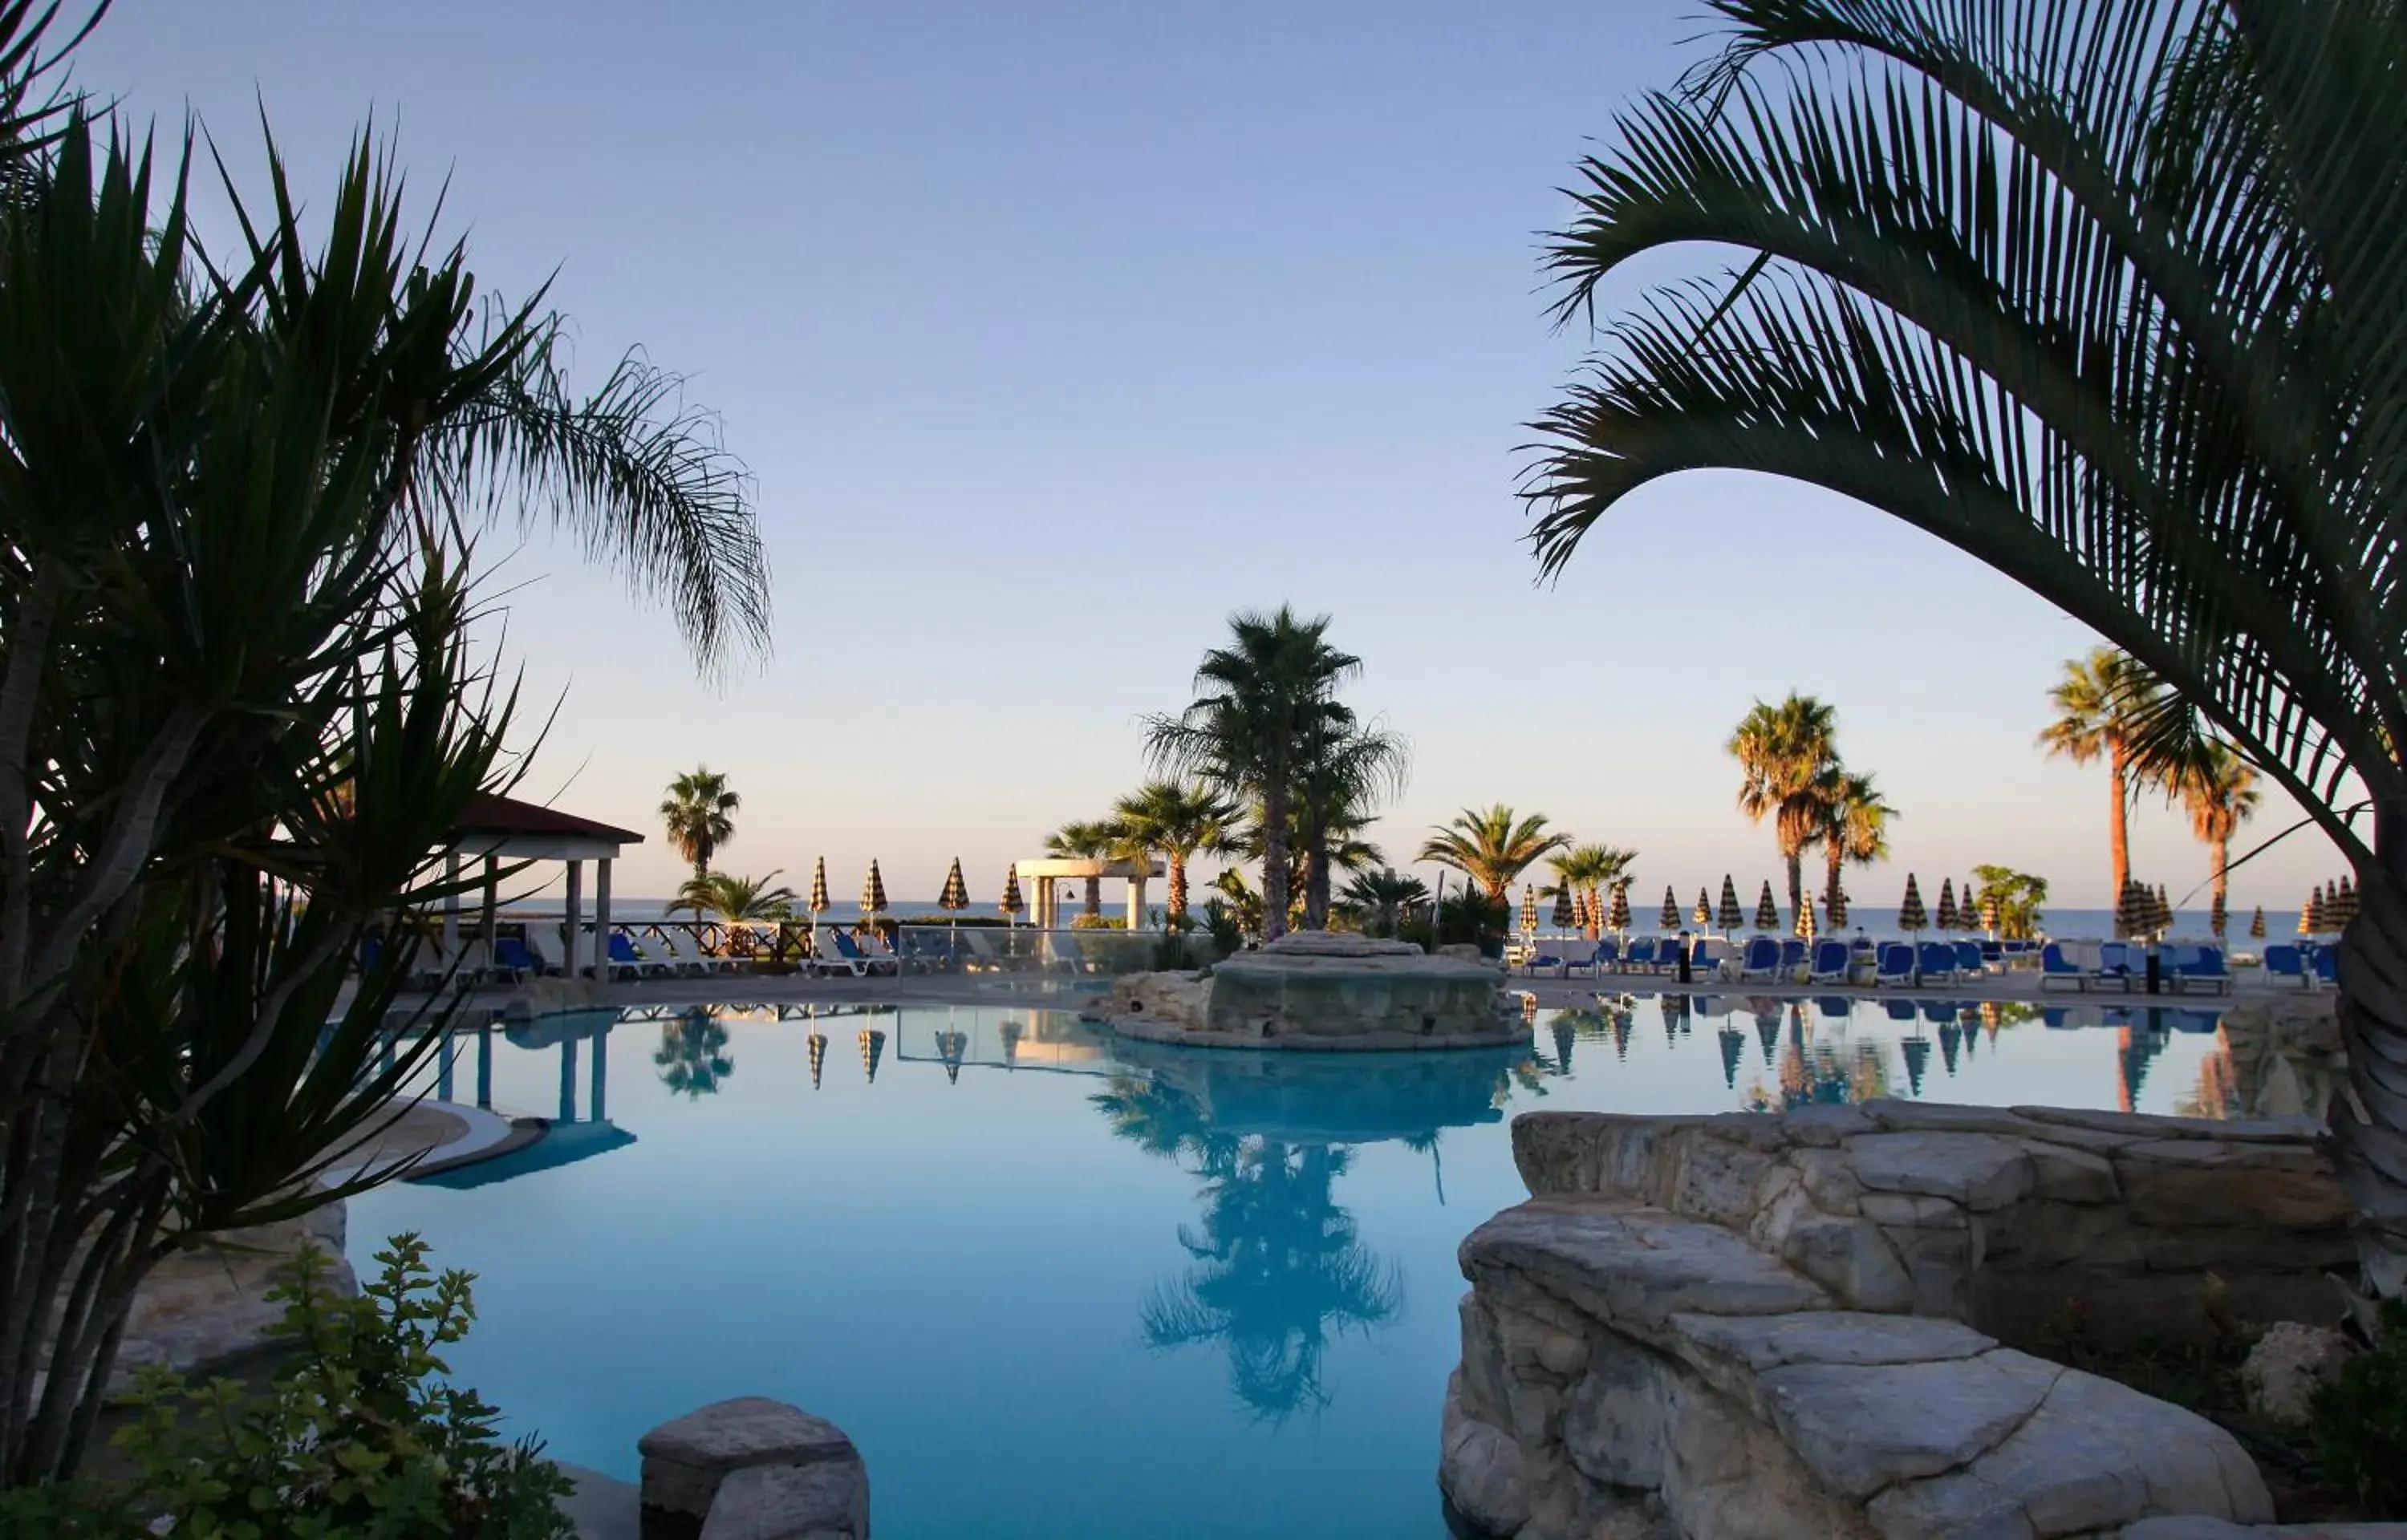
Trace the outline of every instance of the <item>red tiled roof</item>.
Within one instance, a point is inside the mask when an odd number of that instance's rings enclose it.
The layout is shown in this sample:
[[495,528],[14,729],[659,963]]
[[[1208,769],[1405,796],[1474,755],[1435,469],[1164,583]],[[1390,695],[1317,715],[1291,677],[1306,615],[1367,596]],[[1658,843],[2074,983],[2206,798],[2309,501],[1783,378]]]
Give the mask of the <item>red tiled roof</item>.
[[622,844],[643,843],[643,835],[553,809],[514,798],[480,793],[471,800],[454,827],[456,835],[575,836]]

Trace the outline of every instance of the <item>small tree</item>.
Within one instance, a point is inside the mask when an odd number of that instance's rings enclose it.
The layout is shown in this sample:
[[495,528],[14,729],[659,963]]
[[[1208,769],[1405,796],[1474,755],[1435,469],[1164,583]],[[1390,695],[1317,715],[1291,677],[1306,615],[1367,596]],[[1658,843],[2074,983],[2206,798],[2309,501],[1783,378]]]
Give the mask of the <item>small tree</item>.
[[695,770],[679,774],[670,783],[659,810],[669,841],[692,867],[695,879],[709,877],[711,861],[719,849],[731,841],[734,831],[733,817],[741,808],[741,797],[729,787],[726,775],[698,765]]

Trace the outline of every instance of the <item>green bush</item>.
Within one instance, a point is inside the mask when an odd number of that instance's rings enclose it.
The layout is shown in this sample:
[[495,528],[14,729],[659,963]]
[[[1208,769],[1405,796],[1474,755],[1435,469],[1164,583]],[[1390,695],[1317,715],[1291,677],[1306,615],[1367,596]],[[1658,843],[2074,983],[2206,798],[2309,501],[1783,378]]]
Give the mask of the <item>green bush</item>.
[[186,1540],[566,1540],[576,1532],[557,1505],[574,1485],[540,1455],[533,1439],[505,1444],[493,1430],[498,1412],[470,1391],[443,1382],[449,1370],[436,1350],[463,1337],[474,1318],[470,1275],[455,1269],[434,1276],[417,1236],[398,1236],[376,1258],[384,1270],[356,1299],[336,1295],[325,1283],[325,1258],[305,1250],[291,1280],[270,1295],[285,1303],[284,1328],[297,1345],[291,1361],[263,1393],[222,1378],[193,1387],[162,1367],[145,1369],[135,1397],[135,1417],[113,1440],[131,1474],[130,1492],[93,1487],[28,1489],[0,1493],[0,1540],[135,1540],[163,1532]]
[[2319,1473],[2325,1479],[2353,1493],[2366,1513],[2388,1516],[2407,1513],[2407,1300],[2393,1298],[2379,1303],[2380,1330],[2371,1348],[2349,1359],[2334,1380],[2318,1391],[2313,1405],[2312,1428]]

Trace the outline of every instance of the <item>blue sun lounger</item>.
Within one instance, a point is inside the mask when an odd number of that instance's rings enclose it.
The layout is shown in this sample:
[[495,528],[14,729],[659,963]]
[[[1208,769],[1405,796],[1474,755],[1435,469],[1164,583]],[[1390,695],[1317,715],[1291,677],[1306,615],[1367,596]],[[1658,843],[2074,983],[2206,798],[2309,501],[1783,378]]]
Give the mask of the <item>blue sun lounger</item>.
[[1916,956],[1915,947],[1903,942],[1890,942],[1879,946],[1875,968],[1875,984],[1880,985],[1909,985],[1914,982]]
[[2051,984],[2069,983],[2077,990],[2086,991],[2088,983],[2088,973],[2066,956],[2059,943],[2050,942],[2042,948],[2039,987],[2044,993]]
[[1833,938],[1819,940],[1815,944],[1809,972],[1809,982],[1816,984],[1846,984],[1851,969],[1852,952],[1846,940]]
[[1740,963],[1739,976],[1740,982],[1771,981],[1778,971],[1780,957],[1780,945],[1774,939],[1758,935],[1747,941]]
[[1957,952],[1952,943],[1933,941],[1919,943],[1916,949],[1919,972],[1923,982],[1953,980],[1958,970]]

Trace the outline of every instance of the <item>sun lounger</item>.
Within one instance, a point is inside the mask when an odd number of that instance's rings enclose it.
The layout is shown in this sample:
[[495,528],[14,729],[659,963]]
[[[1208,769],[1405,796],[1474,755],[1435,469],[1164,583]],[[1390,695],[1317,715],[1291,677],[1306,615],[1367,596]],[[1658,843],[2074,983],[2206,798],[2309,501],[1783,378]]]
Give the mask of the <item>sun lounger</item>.
[[1619,971],[1635,972],[1652,972],[1656,969],[1657,939],[1650,937],[1640,937],[1631,941],[1625,965]]
[[1914,982],[1916,956],[1914,946],[1901,942],[1892,942],[1880,946],[1875,968],[1875,984],[1880,985],[1909,985]]
[[1909,999],[1891,998],[1883,1002],[1884,1014],[1891,1022],[1911,1025],[1919,1022],[1919,1013],[1914,1002]]
[[1918,943],[1916,950],[1918,970],[1922,982],[1949,981],[1955,978],[1958,968],[1957,954],[1953,943],[1934,941]]
[[2338,947],[2323,947],[2316,950],[2313,959],[2313,977],[2318,983],[2337,985]]
[[2215,993],[2228,993],[2234,983],[2222,949],[2216,946],[2201,945],[2178,949],[2180,954],[2170,971],[2170,981],[2176,993],[2200,990]]
[[2044,993],[2053,984],[2069,983],[2077,990],[2087,991],[2090,976],[2087,970],[2067,956],[2060,943],[2049,942],[2042,948],[2039,987]]
[[1771,981],[1779,970],[1781,947],[1779,942],[1770,937],[1759,936],[1747,941],[1739,968],[1740,982]]
[[671,964],[639,953],[631,936],[614,929],[609,938],[608,952],[612,978],[628,977],[641,978],[668,976],[673,970]]
[[1808,959],[1808,946],[1802,938],[1788,938],[1780,940],[1777,970],[1782,980],[1792,982],[1798,971],[1805,967]]
[[1815,945],[1809,968],[1809,982],[1816,984],[1845,984],[1850,980],[1852,951],[1845,940],[1834,938],[1818,940]]
[[1584,962],[1575,961],[1567,966],[1565,977],[1584,968],[1591,977],[1600,977],[1606,971],[1617,970],[1619,959],[1619,945],[1615,938],[1605,938],[1597,942],[1589,957]]
[[2087,972],[2087,982],[2102,986],[2113,984],[2128,993],[2132,982],[2131,949],[2122,943],[2110,942],[2101,945],[2099,966]]
[[1534,976],[1542,970],[1555,977],[1567,977],[1568,962],[1566,957],[1531,949],[1523,958],[1520,966],[1525,976]]
[[1697,938],[1691,945],[1690,968],[1692,980],[1719,978],[1722,972],[1721,943],[1711,938]]
[[520,939],[505,936],[497,939],[493,944],[493,968],[496,973],[506,975],[512,983],[530,976],[541,977],[547,970],[541,959],[530,950]]
[[806,971],[813,977],[825,977],[838,974],[854,977],[866,976],[871,970],[870,962],[840,929],[829,925],[815,932],[813,955],[805,963]]
[[1964,940],[1954,943],[1958,976],[1976,977],[1987,971],[1987,960],[1981,942]]
[[2312,987],[2312,981],[2304,953],[2296,944],[2275,943],[2266,947],[2262,960],[2262,968],[2270,980],[2293,979],[2298,981],[2302,988]]

